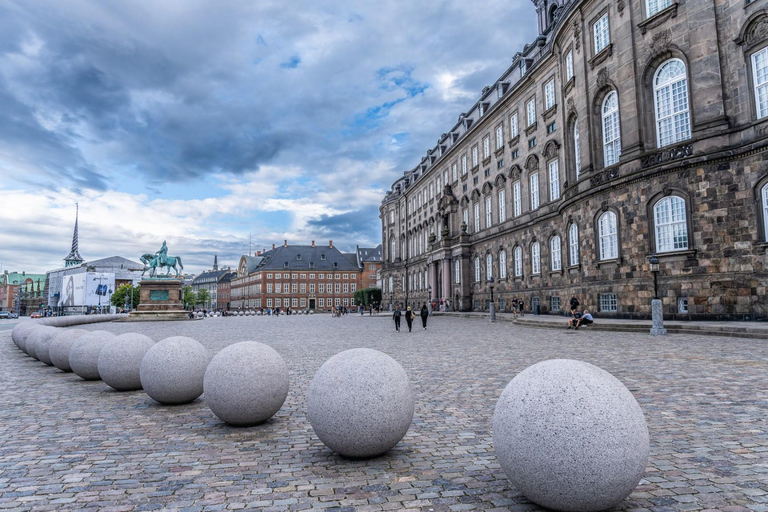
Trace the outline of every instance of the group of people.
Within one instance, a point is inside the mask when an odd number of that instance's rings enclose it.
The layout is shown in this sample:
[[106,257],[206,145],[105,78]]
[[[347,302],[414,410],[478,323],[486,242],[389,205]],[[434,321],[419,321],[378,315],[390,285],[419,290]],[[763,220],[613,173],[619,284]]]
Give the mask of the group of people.
[[567,324],[567,329],[573,328],[577,330],[583,325],[588,325],[593,324],[594,320],[588,309],[584,308],[583,312],[579,312],[579,308],[580,304],[578,300],[574,295],[570,300],[571,317]]
[[[416,317],[416,314],[409,305],[404,314],[409,333],[412,332],[413,321]],[[396,332],[400,332],[401,320],[403,313],[399,304],[394,307],[393,317],[395,324]],[[425,302],[420,310],[420,314],[422,322],[423,330],[427,330],[427,323],[429,315],[429,310]]]

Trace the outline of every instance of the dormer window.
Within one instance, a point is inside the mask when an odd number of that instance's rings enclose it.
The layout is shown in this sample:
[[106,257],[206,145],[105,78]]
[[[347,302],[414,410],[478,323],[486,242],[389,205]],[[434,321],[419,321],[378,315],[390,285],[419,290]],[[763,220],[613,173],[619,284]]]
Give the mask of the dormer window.
[[338,263],[336,262],[334,262],[333,265],[334,268],[338,268]]
[[526,60],[524,59],[522,59],[520,65],[520,74],[521,78],[525,75],[527,68]]
[[323,262],[326,258],[325,254],[321,254],[321,259]]
[[309,268],[314,268],[314,262],[310,262],[309,264]]
[[296,257],[297,260],[301,260],[301,254],[297,254]]
[[289,263],[287,262],[288,261],[284,262],[284,268],[288,268],[289,267]]

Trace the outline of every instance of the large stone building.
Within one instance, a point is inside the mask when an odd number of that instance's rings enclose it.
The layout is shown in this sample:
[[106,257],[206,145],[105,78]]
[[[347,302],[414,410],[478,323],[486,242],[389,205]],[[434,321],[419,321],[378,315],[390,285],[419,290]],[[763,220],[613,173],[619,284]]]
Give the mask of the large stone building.
[[230,301],[230,280],[237,274],[228,267],[219,270],[217,255],[215,255],[212,270],[203,272],[195,277],[191,283],[191,287],[196,294],[201,290],[206,290],[208,294],[208,300],[203,304],[199,304],[198,307],[207,309],[218,310],[225,310],[229,309]]
[[282,246],[273,245],[272,250],[258,251],[256,256],[242,256],[238,266],[237,277],[231,280],[231,309],[289,308],[328,311],[336,306],[354,306],[354,293],[362,285],[362,269],[356,264],[357,254],[346,255],[333,246],[332,240],[327,246],[315,245],[314,241],[309,245],[288,245],[286,240]]
[[0,311],[4,311],[17,312],[22,315],[26,315],[31,311],[37,312],[40,304],[46,302],[44,299],[45,274],[29,274],[23,271],[22,273],[5,271],[0,277]]
[[602,316],[648,317],[654,289],[648,261],[654,253],[660,258],[659,289],[666,315],[683,318],[768,319],[766,248],[768,244],[768,166],[766,149],[768,128],[768,0],[533,0],[538,14],[539,36],[515,55],[510,66],[458,120],[416,166],[393,183],[380,208],[384,246],[383,291],[399,300],[443,299],[459,310],[485,310],[492,291],[500,309],[508,309],[512,297],[524,298],[527,310],[538,305],[543,312],[563,310],[572,293]]

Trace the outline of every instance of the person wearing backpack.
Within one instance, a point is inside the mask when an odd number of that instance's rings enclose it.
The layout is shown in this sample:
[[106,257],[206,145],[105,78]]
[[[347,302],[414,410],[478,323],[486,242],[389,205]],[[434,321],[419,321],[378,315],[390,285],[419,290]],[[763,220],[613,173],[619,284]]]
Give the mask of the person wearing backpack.
[[397,304],[394,311],[393,315],[394,323],[395,321],[396,332],[400,332],[401,312],[399,304]]
[[426,304],[423,304],[423,305],[421,309],[420,314],[423,326],[423,329],[426,330],[427,328],[427,322],[429,315],[429,311]]

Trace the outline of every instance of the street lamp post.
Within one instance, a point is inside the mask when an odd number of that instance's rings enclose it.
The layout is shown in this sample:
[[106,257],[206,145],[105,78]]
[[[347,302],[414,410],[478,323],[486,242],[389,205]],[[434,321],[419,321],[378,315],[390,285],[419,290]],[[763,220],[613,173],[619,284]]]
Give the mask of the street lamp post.
[[653,273],[654,281],[654,297],[651,302],[652,326],[650,330],[650,335],[666,335],[668,331],[664,328],[663,321],[663,304],[658,294],[658,286],[657,275],[659,271],[659,260],[658,258],[654,253],[649,260],[650,271]]
[[432,301],[431,285],[428,285],[428,304],[427,302],[428,308],[428,312],[429,316],[433,316]]
[[390,292],[389,311],[393,311],[393,305],[394,295],[393,291],[391,291]]
[[491,297],[489,311],[490,322],[495,322],[496,320],[495,307],[493,294],[494,284],[495,282],[492,276],[488,281]]

